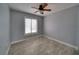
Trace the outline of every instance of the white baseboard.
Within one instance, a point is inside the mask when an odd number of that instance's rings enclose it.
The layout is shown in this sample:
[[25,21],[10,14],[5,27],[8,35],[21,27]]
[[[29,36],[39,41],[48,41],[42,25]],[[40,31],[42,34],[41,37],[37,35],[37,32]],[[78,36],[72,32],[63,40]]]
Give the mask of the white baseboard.
[[7,50],[6,55],[8,55],[11,45],[10,43],[9,46]]
[[57,42],[65,45],[76,49],[77,51],[78,49],[78,47],[65,42],[58,40],[48,36],[44,35],[43,36],[51,40],[53,40]]
[[[21,39],[23,40],[14,41],[10,43],[13,44],[24,41],[25,40],[27,39]],[[35,36],[26,38],[28,39],[36,37],[44,36],[42,35],[37,35]]]
[[24,41],[26,39],[24,39],[20,40],[11,42],[11,44],[13,44]]

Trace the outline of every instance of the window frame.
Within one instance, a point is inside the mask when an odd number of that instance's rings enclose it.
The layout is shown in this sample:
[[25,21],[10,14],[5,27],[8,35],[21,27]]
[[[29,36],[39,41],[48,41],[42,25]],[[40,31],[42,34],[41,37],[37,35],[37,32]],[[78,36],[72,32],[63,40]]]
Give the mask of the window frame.
[[[25,35],[36,34],[38,33],[38,20],[34,18],[29,18],[25,17],[24,20],[24,33]],[[31,19],[31,32],[30,33],[26,33],[25,30],[25,25],[26,27],[25,22],[26,24],[25,19]],[[37,23],[36,28],[36,32],[32,32],[32,21],[33,19],[36,20]]]

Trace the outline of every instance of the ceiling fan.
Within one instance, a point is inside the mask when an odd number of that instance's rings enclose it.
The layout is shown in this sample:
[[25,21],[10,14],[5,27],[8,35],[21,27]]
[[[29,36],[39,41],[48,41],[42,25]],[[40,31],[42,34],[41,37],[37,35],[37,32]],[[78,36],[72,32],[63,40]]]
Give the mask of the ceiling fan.
[[44,3],[40,4],[38,8],[36,7],[31,7],[38,10],[33,13],[41,12],[39,13],[44,14],[44,11],[51,11],[51,9],[46,9],[45,7],[49,6],[48,5],[47,3]]

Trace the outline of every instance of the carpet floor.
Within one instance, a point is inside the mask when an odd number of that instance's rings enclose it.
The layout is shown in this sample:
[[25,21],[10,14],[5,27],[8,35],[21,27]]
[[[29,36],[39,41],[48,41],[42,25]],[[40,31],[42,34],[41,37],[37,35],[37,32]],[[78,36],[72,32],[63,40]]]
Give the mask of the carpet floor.
[[74,49],[65,45],[61,44],[57,42],[44,37],[31,37],[33,38],[29,38],[21,42],[14,44],[12,44],[10,48],[9,55],[72,55],[74,50]]

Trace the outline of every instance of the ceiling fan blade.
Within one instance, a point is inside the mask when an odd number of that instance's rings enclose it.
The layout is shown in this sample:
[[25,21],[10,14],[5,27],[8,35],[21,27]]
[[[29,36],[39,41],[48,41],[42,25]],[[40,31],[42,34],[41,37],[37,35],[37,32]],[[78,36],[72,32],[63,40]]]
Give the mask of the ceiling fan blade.
[[44,8],[49,5],[47,3],[43,3],[42,6]]
[[33,7],[31,8],[37,9],[39,8]]
[[36,13],[40,11],[38,11],[33,12]]
[[51,9],[43,9],[43,11],[51,11]]

